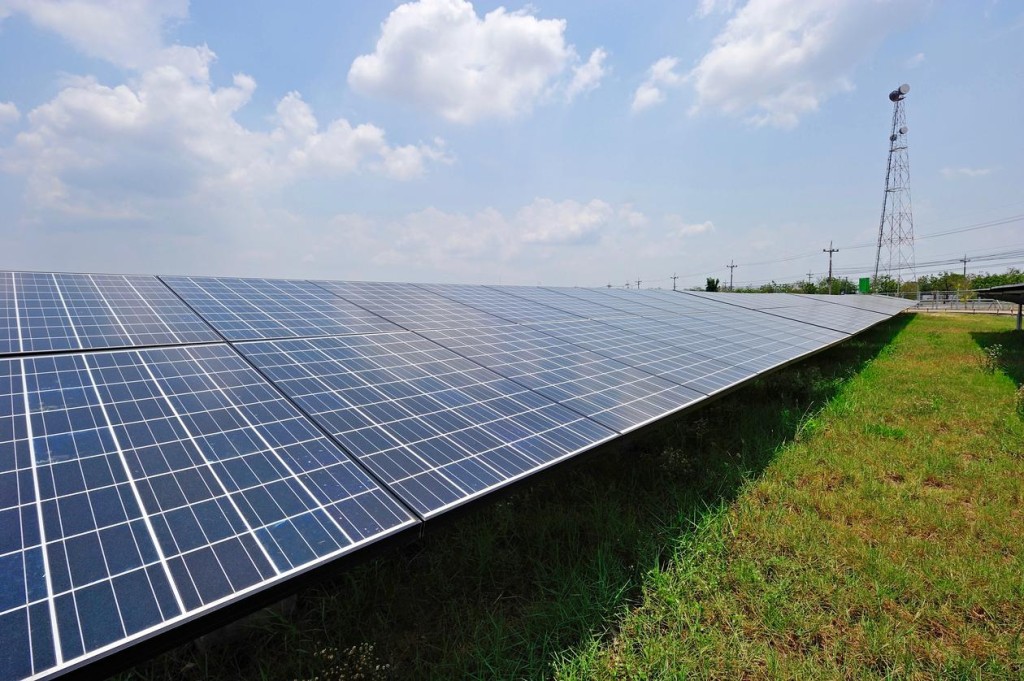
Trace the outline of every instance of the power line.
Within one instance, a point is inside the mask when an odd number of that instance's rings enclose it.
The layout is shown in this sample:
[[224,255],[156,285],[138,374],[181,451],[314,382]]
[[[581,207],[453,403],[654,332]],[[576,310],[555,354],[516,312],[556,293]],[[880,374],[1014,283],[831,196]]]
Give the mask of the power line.
[[[974,231],[993,228],[1024,221],[1024,213],[1004,217],[934,232],[919,233],[915,235],[915,241],[937,238]],[[805,259],[813,257],[819,251],[808,251],[803,253],[780,257],[775,259],[734,264],[738,267],[751,268],[759,266],[777,264]],[[839,248],[845,250],[857,250],[877,247],[877,242],[870,241],[852,243],[847,245],[840,244]],[[710,270],[703,272],[697,272],[680,275],[674,275],[676,279],[694,279],[702,277],[712,276],[719,270]],[[836,268],[836,273],[843,273],[847,271],[862,273],[869,273],[870,268],[847,268]],[[660,279],[647,278],[648,284],[671,280],[675,283],[674,279],[669,277]],[[1011,203],[1000,207],[1007,207],[1024,203],[1020,201]],[[739,282],[741,286],[746,285],[752,282]],[[922,263],[921,267],[929,267],[927,263]],[[628,283],[622,288],[632,288]],[[797,275],[795,279],[800,279],[804,275]]]

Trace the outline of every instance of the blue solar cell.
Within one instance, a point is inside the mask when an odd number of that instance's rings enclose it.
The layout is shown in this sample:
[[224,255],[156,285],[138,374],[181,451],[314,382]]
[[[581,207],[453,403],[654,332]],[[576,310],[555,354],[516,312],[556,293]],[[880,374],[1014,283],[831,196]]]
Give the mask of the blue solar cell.
[[308,566],[333,558],[417,521],[228,346],[212,344],[158,349],[20,357],[0,361],[0,576],[0,614],[12,640],[27,639],[21,652],[7,652],[6,669],[16,669],[23,676],[69,665],[112,643],[123,644],[155,627],[228,601],[244,590],[266,586]]
[[488,288],[495,288],[516,297],[535,302],[563,311],[577,317],[592,319],[600,319],[627,316],[632,314],[609,305],[614,305],[614,301],[609,299],[603,303],[577,296],[568,295],[569,291],[574,289],[562,288],[550,288],[519,286],[500,286]]
[[0,296],[4,300],[0,322],[0,353],[41,352],[63,350],[211,342],[220,340],[210,327],[191,311],[165,286],[153,276],[66,274],[0,272]]
[[889,317],[915,305],[917,301],[880,295],[842,295],[806,294],[801,296],[823,302],[879,312]]
[[509,287],[494,287],[467,285],[421,285],[421,287],[450,299],[507,320],[519,323],[580,319],[579,315],[568,312],[538,301],[512,295],[509,291]]
[[246,343],[238,347],[277,385],[418,512],[428,517],[591,447],[616,435],[613,431],[414,334],[391,334]]
[[352,334],[397,331],[395,325],[334,295],[310,282],[290,280],[219,278],[209,277],[176,277],[163,277],[163,281],[185,300],[225,338],[232,341],[274,338]]
[[640,316],[663,315],[667,312],[639,296],[634,296],[632,291],[628,292],[614,289],[572,288],[562,287],[549,289],[571,298],[616,310],[620,316],[624,314]]
[[[641,290],[427,285],[167,277],[174,291],[155,277],[0,272],[0,354],[21,355],[0,360],[0,636],[0,678],[56,673],[240,598],[420,522],[406,507],[427,519],[825,346],[893,315],[909,303],[869,297],[753,296]],[[75,352],[83,348],[140,348],[102,352]]]
[[663,379],[619,361],[584,349],[569,342],[524,326],[514,327],[428,331],[423,334],[439,344],[582,414],[620,432],[625,432],[672,413],[703,397],[701,393]]
[[670,327],[660,320],[641,318],[626,318],[615,320],[538,324],[529,326],[545,333],[649,373],[706,394],[713,394],[757,373],[748,369],[735,367],[721,356],[749,349],[734,342],[709,337],[678,327]]
[[889,315],[855,307],[833,304],[808,296],[782,293],[748,294],[691,292],[683,294],[738,307],[760,311],[765,314],[788,319],[849,334],[856,333],[887,319]]
[[14,353],[20,351],[21,343],[20,339],[19,316],[15,295],[15,285],[14,274],[10,272],[0,272],[0,354]]
[[326,281],[317,283],[325,289],[361,307],[377,314],[408,330],[418,330],[444,328],[459,328],[510,325],[512,321],[473,308],[412,284],[365,282],[343,282]]

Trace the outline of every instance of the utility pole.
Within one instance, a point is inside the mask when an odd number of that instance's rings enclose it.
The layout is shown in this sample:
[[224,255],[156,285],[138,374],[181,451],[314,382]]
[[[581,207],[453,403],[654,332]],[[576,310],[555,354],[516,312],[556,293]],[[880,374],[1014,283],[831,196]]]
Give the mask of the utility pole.
[[678,276],[674,274],[671,278],[673,282],[673,286],[672,290],[675,291],[677,290],[676,285],[676,281],[678,278]]
[[812,282],[813,272],[809,271],[807,274],[808,282],[808,284],[814,283]]
[[832,242],[830,239],[830,244],[828,249],[823,249],[823,252],[827,252],[829,255],[829,269],[828,273],[829,289],[829,294],[832,295],[833,289],[832,284],[833,280],[832,273],[832,264],[833,254],[840,250],[832,247]]
[[640,279],[636,280],[636,288],[639,290],[641,287],[641,283],[642,283]]
[[731,258],[730,264],[726,266],[730,269],[730,277],[729,290],[733,292],[733,270],[739,265],[735,265],[733,260]]
[[963,271],[963,275],[966,283],[966,275],[967,263],[970,261],[965,254],[963,258],[962,258],[958,260],[964,264]]

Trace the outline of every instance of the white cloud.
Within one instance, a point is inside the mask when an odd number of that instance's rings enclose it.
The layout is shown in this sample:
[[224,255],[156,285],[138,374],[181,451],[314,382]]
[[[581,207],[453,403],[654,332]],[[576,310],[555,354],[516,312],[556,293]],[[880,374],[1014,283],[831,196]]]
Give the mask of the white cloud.
[[333,217],[328,228],[298,239],[307,253],[317,253],[316,260],[343,260],[347,254],[363,254],[361,266],[372,272],[392,272],[404,280],[492,282],[503,272],[506,282],[535,283],[543,271],[550,278],[554,262],[560,275],[555,282],[564,283],[580,278],[591,283],[625,267],[638,272],[651,272],[653,262],[670,263],[691,254],[694,242],[714,229],[712,222],[688,222],[675,213],[652,219],[628,203],[615,204],[596,198],[586,201],[541,198],[508,212],[489,207],[474,213],[447,211],[432,207],[390,219],[348,214]]
[[648,224],[649,220],[646,215],[639,211],[635,210],[632,204],[624,204],[618,208],[618,217],[628,226],[632,228],[640,228]]
[[591,54],[588,61],[573,68],[573,77],[566,91],[566,98],[569,102],[579,95],[597,88],[606,73],[604,62],[607,57],[606,50],[597,47]]
[[852,89],[851,71],[890,33],[900,29],[917,14],[922,0],[751,0],[732,16],[713,44],[690,74],[697,96],[693,111],[713,109],[733,115],[746,115],[753,124],[793,128],[802,116],[814,111],[829,97]]
[[516,223],[521,227],[523,241],[527,243],[552,244],[576,244],[596,240],[602,229],[608,226],[616,211],[608,203],[596,199],[584,204],[569,200],[557,203],[548,199],[538,199],[523,208],[516,214]]
[[537,103],[564,87],[568,99],[597,85],[604,71],[602,64],[606,54],[599,47],[584,65],[578,66],[568,87],[560,80],[579,59],[574,47],[565,42],[565,19],[538,19],[528,9],[510,12],[501,7],[479,18],[472,4],[465,0],[421,0],[400,5],[385,19],[374,52],[356,57],[350,68],[347,82],[358,92],[410,102],[434,112],[451,121],[466,124],[489,118],[509,119],[529,112]]
[[[277,104],[269,131],[248,128],[236,116],[249,102],[257,85],[253,77],[236,73],[230,85],[217,86],[211,78],[210,67],[216,57],[208,47],[147,45],[148,54],[135,55],[150,65],[142,69],[128,69],[126,82],[109,86],[90,76],[66,77],[56,97],[26,113],[27,124],[8,147],[0,149],[0,169],[26,179],[26,206],[30,211],[59,213],[83,218],[142,219],[174,201],[192,200],[201,195],[217,195],[216,201],[242,201],[238,194],[273,190],[308,177],[331,178],[365,172],[402,180],[421,176],[430,162],[450,162],[442,141],[400,146],[390,145],[383,129],[368,123],[354,124],[342,118],[321,123],[298,92],[287,93]],[[16,107],[0,107],[0,117],[18,117]],[[128,2],[128,10],[138,10],[143,4]],[[138,29],[145,33],[148,19]]]
[[188,14],[188,0],[117,0],[113,2],[100,0],[0,0],[0,21],[6,14],[24,14],[35,26],[59,34],[84,54],[104,59],[120,66],[137,68],[151,65],[151,58],[161,49],[163,28],[169,20],[184,20]]
[[695,14],[699,18],[705,18],[715,13],[731,13],[735,6],[736,0],[700,0]]
[[994,170],[991,168],[970,168],[966,167],[956,168],[946,167],[941,170],[942,175],[947,179],[953,179],[959,177],[979,177],[988,175]]
[[317,251],[328,254],[346,249],[368,254],[372,265],[382,267],[412,266],[448,276],[459,273],[473,280],[489,280],[489,272],[504,264],[515,263],[532,265],[539,261],[572,253],[599,251],[648,222],[647,218],[629,204],[613,205],[598,198],[584,202],[538,198],[512,212],[504,213],[493,208],[486,208],[475,213],[451,212],[431,207],[391,219],[384,219],[348,214],[334,217],[322,236],[312,238]]
[[632,103],[631,110],[635,113],[659,104],[665,100],[664,88],[680,86],[684,81],[684,77],[675,71],[678,64],[678,59],[671,57],[663,57],[654,63],[648,70],[646,79],[635,91]]
[[699,223],[689,223],[684,220],[682,216],[675,214],[670,214],[665,217],[664,221],[668,229],[668,233],[672,236],[680,238],[697,235],[713,231],[715,225],[710,221],[706,221]]
[[922,52],[918,52],[906,60],[904,64],[906,68],[911,69],[917,68],[919,66],[925,61],[925,54]]
[[0,127],[18,122],[21,117],[20,111],[13,102],[0,102]]

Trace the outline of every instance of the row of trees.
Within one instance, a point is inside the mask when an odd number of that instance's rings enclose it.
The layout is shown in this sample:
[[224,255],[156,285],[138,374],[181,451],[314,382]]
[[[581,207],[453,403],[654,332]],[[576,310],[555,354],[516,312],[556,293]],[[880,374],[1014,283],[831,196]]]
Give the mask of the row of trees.
[[[987,273],[969,275],[965,278],[962,273],[946,272],[938,274],[920,276],[916,282],[904,282],[898,287],[903,294],[915,294],[919,292],[944,291],[964,291],[1008,284],[1024,283],[1024,270],[1010,267],[1005,273]],[[858,284],[846,277],[835,277],[830,284],[826,277],[815,282],[807,281],[787,283],[770,282],[759,286],[735,287],[736,292],[762,292],[819,293],[846,294],[858,293]],[[889,293],[897,293],[897,282],[890,277],[881,277],[876,288],[876,292]],[[710,291],[724,290],[718,278],[707,278],[705,290]]]

